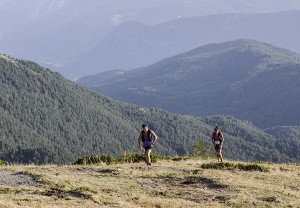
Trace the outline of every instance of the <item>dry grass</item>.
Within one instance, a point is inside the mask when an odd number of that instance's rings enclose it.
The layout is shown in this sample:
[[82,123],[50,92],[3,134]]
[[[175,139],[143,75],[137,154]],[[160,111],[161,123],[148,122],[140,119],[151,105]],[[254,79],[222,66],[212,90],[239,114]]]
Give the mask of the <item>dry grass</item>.
[[208,161],[195,160],[157,162],[151,168],[142,163],[136,164],[110,165],[73,166],[11,166],[1,167],[0,171],[16,173],[35,176],[31,177],[39,183],[35,185],[22,185],[18,186],[0,185],[0,207],[52,207],[128,207],[132,208],[137,207],[212,207],[216,208],[221,207],[300,207],[300,165],[294,164],[287,165],[281,164],[262,164],[271,170],[267,172],[232,170],[224,170],[202,169],[201,164]]

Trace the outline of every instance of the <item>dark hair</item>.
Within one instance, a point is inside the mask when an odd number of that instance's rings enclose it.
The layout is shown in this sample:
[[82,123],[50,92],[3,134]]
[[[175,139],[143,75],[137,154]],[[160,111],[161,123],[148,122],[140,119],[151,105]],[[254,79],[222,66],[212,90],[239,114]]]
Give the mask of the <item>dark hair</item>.
[[146,123],[142,125],[142,128],[148,127],[148,125]]
[[220,130],[219,129],[219,127],[217,126],[215,126],[214,131]]

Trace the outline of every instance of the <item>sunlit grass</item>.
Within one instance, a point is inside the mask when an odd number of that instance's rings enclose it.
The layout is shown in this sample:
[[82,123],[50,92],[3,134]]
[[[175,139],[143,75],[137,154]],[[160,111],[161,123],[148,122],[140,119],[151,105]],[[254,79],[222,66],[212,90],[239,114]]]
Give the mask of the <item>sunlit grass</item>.
[[144,162],[136,163],[112,164],[58,166],[54,165],[41,166],[27,165],[2,166],[0,171],[9,171],[13,173],[21,173],[34,176],[40,186],[0,186],[0,207],[121,207],[237,207],[296,207],[300,205],[299,195],[300,187],[300,166],[296,164],[273,164],[261,163],[257,165],[267,168],[269,172],[263,172],[255,170],[247,171],[242,169],[240,164],[247,165],[247,163],[229,162],[231,166],[240,168],[206,169],[201,168],[205,164],[215,164],[214,160],[205,160],[193,158],[193,159],[157,161],[152,167],[147,167]]

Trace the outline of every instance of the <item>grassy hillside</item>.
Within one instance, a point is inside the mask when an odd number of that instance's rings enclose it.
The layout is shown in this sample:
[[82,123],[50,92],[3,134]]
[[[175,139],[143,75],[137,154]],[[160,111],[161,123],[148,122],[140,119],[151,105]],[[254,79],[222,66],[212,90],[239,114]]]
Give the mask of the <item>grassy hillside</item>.
[[[98,94],[78,85],[47,69],[42,68],[34,63],[15,59],[1,54],[0,59],[0,139],[1,159],[14,163],[36,163],[40,164],[49,163],[69,164],[75,162],[79,157],[106,153],[118,156],[125,150],[129,152],[138,151],[136,139],[141,128],[141,123],[147,122],[159,137],[158,142],[154,149],[156,153],[163,155],[187,155],[191,153],[192,146],[199,141],[204,141],[209,147],[211,131],[215,125],[219,125],[224,132],[226,139],[224,150],[225,157],[237,160],[252,160],[277,161],[275,145],[277,140],[272,136],[258,129],[248,122],[240,121],[232,117],[217,116],[202,119],[189,116],[181,116],[157,109],[151,108],[146,108],[118,102]],[[285,152],[281,152],[284,158],[283,162],[288,161],[299,161],[298,157],[288,157],[289,150],[285,148]]]
[[220,114],[225,115],[232,115],[237,118],[250,121],[262,128],[270,127],[279,125],[294,126],[300,125],[299,115],[294,112],[299,112],[300,100],[300,81],[300,55],[268,44],[250,40],[239,40],[220,44],[212,44],[197,48],[189,52],[165,59],[150,66],[110,76],[104,81],[104,74],[98,74],[99,82],[95,84],[95,77],[91,77],[91,86],[87,78],[77,82],[87,85],[100,92],[119,100],[146,106],[162,108],[177,113],[201,116]]
[[[190,159],[178,161],[169,160],[156,162],[153,167],[147,167],[144,163],[107,165],[103,164],[87,166],[13,166],[1,167],[0,174],[0,207],[10,208],[27,207],[83,207],[204,207],[269,207],[284,208],[288,207],[295,208],[300,206],[299,191],[299,176],[300,168],[299,164],[273,164],[267,163],[253,164],[270,170],[266,172],[252,170],[248,171],[239,169],[204,169],[204,164],[214,165],[215,160]],[[224,164],[251,166],[251,164],[233,162]]]

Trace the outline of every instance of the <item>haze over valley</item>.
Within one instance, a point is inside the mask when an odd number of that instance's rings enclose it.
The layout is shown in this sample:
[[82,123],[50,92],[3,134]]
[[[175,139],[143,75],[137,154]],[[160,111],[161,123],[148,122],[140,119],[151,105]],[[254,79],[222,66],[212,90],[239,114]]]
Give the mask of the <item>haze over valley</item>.
[[202,1],[194,0],[161,0],[149,1],[129,0],[125,2],[120,0],[89,0],[85,1],[71,0],[46,0],[42,1],[30,0],[22,2],[15,0],[0,0],[0,52],[18,58],[34,61],[61,73],[66,77],[73,80],[82,76],[95,74],[103,71],[119,69],[132,69],[137,67],[146,66],[165,58],[211,43],[219,43],[244,38],[252,39],[269,43],[288,49],[295,52],[300,52],[299,44],[295,44],[299,35],[299,18],[300,2],[296,0],[287,0],[283,2],[279,0],[254,0],[250,2],[246,0],[206,0]]

